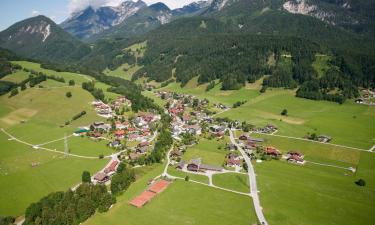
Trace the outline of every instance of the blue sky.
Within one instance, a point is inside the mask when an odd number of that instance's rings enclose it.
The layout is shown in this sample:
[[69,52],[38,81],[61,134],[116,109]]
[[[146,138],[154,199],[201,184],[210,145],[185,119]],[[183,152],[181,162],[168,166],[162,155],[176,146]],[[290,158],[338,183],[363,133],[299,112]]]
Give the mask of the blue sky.
[[[14,23],[27,18],[38,15],[44,15],[49,17],[57,23],[61,22],[69,16],[72,11],[80,9],[88,5],[92,5],[96,7],[104,5],[118,5],[122,0],[0,0],[0,31],[5,29]],[[196,0],[142,0],[148,4],[159,2],[163,2],[171,8],[177,8],[187,4]]]

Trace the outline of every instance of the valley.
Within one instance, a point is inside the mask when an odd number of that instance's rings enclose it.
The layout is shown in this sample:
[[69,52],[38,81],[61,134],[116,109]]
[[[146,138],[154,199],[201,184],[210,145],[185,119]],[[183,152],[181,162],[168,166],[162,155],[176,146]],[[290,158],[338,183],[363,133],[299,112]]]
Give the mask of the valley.
[[[79,5],[74,1],[66,2],[67,12],[60,18],[37,15],[17,22],[0,32],[0,225],[54,225],[146,224],[233,225],[315,225],[373,225],[375,205],[375,37],[375,1],[329,0],[215,0],[180,3],[122,0],[89,2]],[[2,4],[29,10],[31,6],[7,2]],[[56,10],[56,3],[50,2],[44,6]]]

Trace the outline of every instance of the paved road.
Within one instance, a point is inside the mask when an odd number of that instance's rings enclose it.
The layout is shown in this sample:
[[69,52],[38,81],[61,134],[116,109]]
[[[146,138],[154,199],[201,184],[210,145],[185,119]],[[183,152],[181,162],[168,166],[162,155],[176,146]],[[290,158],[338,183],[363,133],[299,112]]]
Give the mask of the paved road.
[[257,186],[255,172],[252,164],[250,159],[247,155],[237,143],[235,140],[232,129],[228,131],[230,131],[230,139],[232,143],[232,144],[236,145],[238,149],[244,158],[246,163],[248,166],[248,173],[250,185],[250,191],[252,198],[256,214],[260,223],[264,225],[268,225],[262,210],[259,199]]

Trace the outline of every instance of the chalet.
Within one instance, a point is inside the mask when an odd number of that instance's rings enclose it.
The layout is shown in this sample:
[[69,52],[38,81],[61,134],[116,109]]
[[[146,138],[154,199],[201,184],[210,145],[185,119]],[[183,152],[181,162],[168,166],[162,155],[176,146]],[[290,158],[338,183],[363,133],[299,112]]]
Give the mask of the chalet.
[[304,164],[305,162],[304,157],[301,153],[293,151],[289,151],[286,156],[287,161],[292,162],[294,162],[300,164]]
[[209,128],[211,132],[216,133],[224,132],[225,131],[225,127],[216,125],[215,125],[213,126],[212,126]]
[[190,160],[190,161],[187,166],[187,170],[191,171],[195,171],[195,172],[199,171],[201,164],[201,158],[196,158],[198,159],[194,159]]
[[317,138],[319,142],[321,142],[326,143],[331,141],[332,139],[330,136],[326,135],[319,135]]
[[190,133],[194,135],[199,135],[203,132],[202,131],[201,127],[197,124],[193,125],[191,125],[187,126],[187,131]]
[[114,161],[106,168],[105,168],[104,172],[107,174],[112,173],[116,171],[116,168],[119,163],[116,159],[115,161]]
[[232,151],[237,150],[237,146],[235,144],[229,143],[231,144],[227,144],[226,147],[227,150]]
[[229,167],[241,166],[242,162],[242,160],[238,159],[237,160],[232,158],[228,158],[226,161],[226,165]]
[[123,130],[116,130],[114,133],[114,135],[118,138],[123,138],[125,134],[125,131]]
[[95,180],[99,183],[104,183],[109,180],[109,178],[107,174],[105,173],[99,172],[101,173],[97,173],[94,177],[94,181]]
[[101,138],[102,136],[103,135],[99,132],[95,132],[90,135],[90,136],[94,138]]
[[239,137],[239,140],[243,140],[244,141],[249,139],[250,138],[249,135],[245,134],[241,134]]
[[110,147],[115,148],[121,147],[121,145],[120,141],[116,140],[109,143],[109,145]]
[[138,144],[138,146],[139,148],[144,147],[146,147],[150,145],[151,144],[147,141],[145,141]]
[[136,153],[141,154],[146,154],[148,151],[148,146],[141,146],[143,147],[139,147],[136,149]]
[[279,157],[281,154],[281,152],[277,149],[273,147],[266,147],[266,149],[264,151],[265,154],[270,155],[274,157]]
[[179,169],[183,169],[185,165],[185,164],[184,160],[179,160],[181,161],[177,164],[176,168]]
[[137,160],[141,155],[140,154],[130,153],[129,155],[129,159],[132,160]]
[[170,157],[181,157],[183,153],[182,152],[178,150],[175,150],[170,153]]

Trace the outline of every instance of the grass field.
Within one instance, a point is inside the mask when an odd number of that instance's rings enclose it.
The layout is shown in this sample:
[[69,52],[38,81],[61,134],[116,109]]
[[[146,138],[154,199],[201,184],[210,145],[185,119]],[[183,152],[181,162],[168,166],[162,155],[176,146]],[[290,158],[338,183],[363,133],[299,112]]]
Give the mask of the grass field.
[[143,191],[146,187],[147,181],[151,178],[161,173],[164,167],[160,166],[132,184],[128,190],[123,195],[119,197],[117,203],[111,208],[109,212],[102,214],[97,214],[84,223],[89,225],[98,224],[126,225],[128,224],[147,225],[152,224],[167,225],[171,224],[192,225],[196,224],[199,225],[203,224],[208,225],[230,225],[234,224],[239,225],[245,225],[256,223],[256,217],[253,211],[251,200],[249,197],[218,190],[198,184],[182,181],[176,181],[169,186],[165,191],[156,197],[148,204],[142,208],[138,208],[128,205],[128,201]]
[[287,225],[299,224],[300,225],[322,224],[329,225],[357,225],[355,224],[368,225],[373,224],[375,217],[373,213],[375,209],[375,191],[374,186],[359,187],[353,183],[358,178],[352,175],[346,175],[346,170],[316,166],[298,166],[279,161],[273,161],[256,164],[256,169],[258,185],[260,192],[260,199],[263,210],[267,219],[270,224]]
[[180,170],[175,169],[175,168],[170,166],[168,169],[168,174],[170,174],[170,175],[182,178],[186,178],[184,177],[189,176],[189,179],[192,180],[205,183],[208,184],[209,182],[209,180],[207,176],[190,173],[187,173]]
[[330,69],[329,60],[333,59],[332,58],[331,56],[325,55],[316,55],[315,60],[312,65],[312,66],[317,72],[319,77],[325,76],[323,75]]
[[143,68],[142,67],[136,64],[134,65],[130,65],[126,63],[125,63],[113,71],[107,68],[107,69],[103,71],[103,73],[109,76],[121,77],[122,78],[127,80],[131,80],[133,74],[141,68]]
[[217,186],[241,192],[248,193],[249,191],[249,185],[248,176],[247,174],[231,173],[226,173],[222,174],[215,174],[213,177],[213,184]]
[[[202,163],[207,164],[219,166],[222,166],[223,163],[227,152],[225,149],[225,140],[223,140],[217,141],[216,139],[210,140],[205,139],[201,139],[198,144],[188,148],[182,158],[187,162],[188,162],[192,159],[196,158],[200,158],[202,159]],[[221,146],[222,147],[221,149],[217,149]]]
[[[108,160],[92,160],[80,159],[71,157],[65,158],[60,154],[52,153],[40,150],[36,150],[28,146],[12,141],[8,141],[8,137],[1,132],[0,135],[0,190],[2,194],[0,196],[0,215],[11,215],[15,216],[22,215],[27,206],[31,203],[37,201],[42,197],[54,191],[64,191],[80,182],[82,171],[87,170],[93,173],[103,168]],[[32,163],[40,163],[35,167],[30,166]]]
[[29,73],[22,70],[17,70],[17,71],[2,78],[1,80],[4,81],[8,81],[16,83],[20,83],[21,82],[29,77]]

